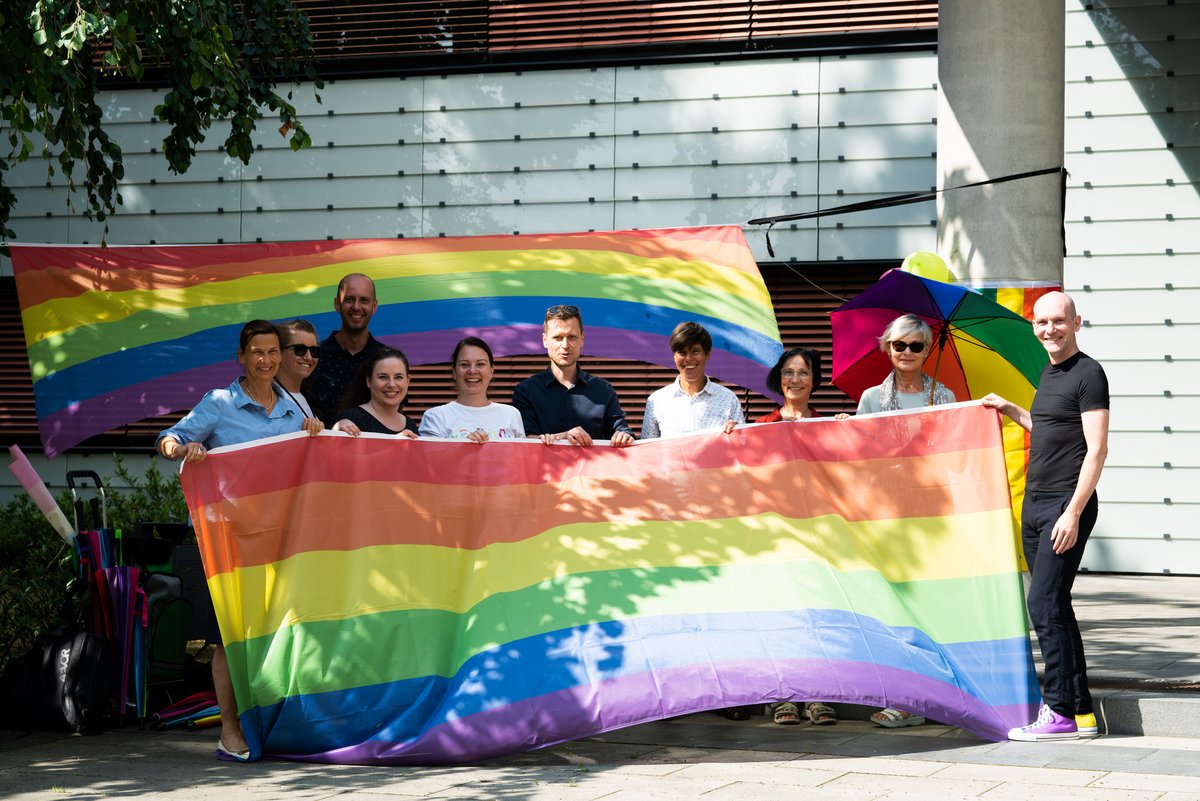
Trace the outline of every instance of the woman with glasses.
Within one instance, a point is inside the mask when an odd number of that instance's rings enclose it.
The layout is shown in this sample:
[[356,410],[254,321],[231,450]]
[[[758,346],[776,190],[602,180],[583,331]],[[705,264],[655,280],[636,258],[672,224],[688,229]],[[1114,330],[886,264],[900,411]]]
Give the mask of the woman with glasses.
[[933,338],[931,328],[920,318],[912,314],[900,316],[890,323],[879,338],[880,348],[891,360],[893,369],[880,385],[865,390],[858,405],[857,414],[867,414],[900,409],[915,409],[927,406],[954,403],[956,399],[952,391],[923,372],[922,368],[931,350]]
[[823,381],[821,357],[817,351],[806,348],[794,347],[784,352],[767,376],[766,385],[770,391],[785,398],[783,404],[770,413],[757,418],[752,422],[761,423],[798,420],[820,416],[809,406],[811,391]]
[[[931,350],[933,336],[930,327],[919,317],[909,314],[897,318],[890,323],[879,338],[880,348],[891,360],[893,369],[880,385],[865,390],[858,405],[857,415],[954,403],[956,399],[952,391],[923,372],[922,368]],[[884,728],[898,728],[924,725],[926,721],[924,717],[891,708],[886,708],[872,714],[871,721]],[[840,414],[836,419],[843,419],[849,415]]]
[[[806,348],[794,347],[784,352],[767,376],[766,387],[775,394],[783,396],[784,403],[773,411],[755,419],[754,423],[764,423],[784,421],[797,421],[819,416],[809,405],[812,390],[823,381],[821,356],[817,351]],[[789,701],[774,704],[772,715],[774,723],[782,725],[800,724],[802,716],[815,725],[832,725],[837,723],[836,712],[832,707],[819,701],[810,701],[799,704]]]
[[302,383],[312,375],[316,368],[321,352],[315,329],[306,319],[295,319],[277,326],[283,341],[282,346],[282,357],[275,381],[284,391],[301,409],[306,417],[315,417],[309,402],[301,391]]

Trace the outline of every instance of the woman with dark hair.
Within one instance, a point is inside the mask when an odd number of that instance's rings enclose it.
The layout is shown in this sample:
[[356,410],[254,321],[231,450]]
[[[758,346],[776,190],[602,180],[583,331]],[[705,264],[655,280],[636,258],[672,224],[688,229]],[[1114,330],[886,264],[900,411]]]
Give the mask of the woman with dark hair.
[[316,329],[305,319],[295,319],[278,325],[282,341],[282,357],[276,381],[288,395],[304,412],[307,417],[315,417],[310,405],[302,392],[302,383],[312,375],[315,370],[321,354],[321,348],[317,343]]
[[421,436],[460,439],[480,443],[493,439],[516,439],[525,437],[522,417],[514,406],[491,402],[488,397],[488,389],[493,376],[494,358],[489,345],[480,338],[469,336],[456,343],[451,362],[453,375],[458,394],[454,402],[431,408],[423,415],[419,430]]
[[[205,459],[209,449],[302,430],[315,437],[323,428],[321,421],[306,415],[274,382],[281,360],[280,335],[275,325],[263,320],[255,320],[246,324],[240,333],[237,357],[244,374],[232,382],[228,388],[212,390],[178,423],[160,433],[156,442],[156,450],[167,459],[197,464]],[[213,632],[210,637],[218,643],[211,663],[215,690],[221,714],[221,731],[217,747],[218,758],[243,762],[249,760],[249,751],[241,728],[230,674],[219,632]]]
[[373,353],[359,369],[342,403],[344,409],[336,416],[340,419],[332,428],[357,437],[362,432],[393,435],[414,439],[418,437],[417,427],[400,410],[406,397],[410,381],[408,359],[400,350],[384,347]]
[[[784,403],[773,411],[755,419],[754,423],[762,423],[803,420],[819,416],[809,405],[812,390],[823,381],[821,356],[817,351],[808,348],[794,347],[785,351],[768,373],[766,387],[774,393],[783,396]],[[773,710],[773,722],[782,725],[793,725],[801,722],[801,717],[807,718],[815,725],[831,725],[837,722],[835,710],[827,704],[817,701],[805,702],[801,705],[790,701],[775,704]]]
[[809,406],[811,391],[823,381],[821,356],[817,351],[806,348],[794,347],[784,352],[768,374],[766,382],[767,389],[784,397],[784,403],[773,411],[754,420],[758,423],[799,420],[819,416]]

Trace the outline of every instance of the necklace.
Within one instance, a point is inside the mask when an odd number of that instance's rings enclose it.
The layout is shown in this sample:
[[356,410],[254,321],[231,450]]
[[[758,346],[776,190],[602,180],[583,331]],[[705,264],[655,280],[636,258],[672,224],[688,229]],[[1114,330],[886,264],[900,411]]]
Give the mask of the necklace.
[[263,399],[256,396],[248,382],[243,381],[243,386],[247,394],[252,400],[265,408],[268,413],[272,410],[278,397],[274,390],[272,385],[268,385],[267,390],[267,398]]

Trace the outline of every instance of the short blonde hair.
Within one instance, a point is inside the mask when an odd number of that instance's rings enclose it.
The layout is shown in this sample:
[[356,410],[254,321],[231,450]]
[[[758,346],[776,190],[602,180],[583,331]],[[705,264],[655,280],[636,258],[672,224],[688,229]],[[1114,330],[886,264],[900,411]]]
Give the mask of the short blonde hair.
[[887,355],[890,342],[915,333],[920,334],[926,350],[931,347],[933,338],[930,326],[922,319],[916,315],[906,314],[897,318],[890,323],[878,339],[880,350]]

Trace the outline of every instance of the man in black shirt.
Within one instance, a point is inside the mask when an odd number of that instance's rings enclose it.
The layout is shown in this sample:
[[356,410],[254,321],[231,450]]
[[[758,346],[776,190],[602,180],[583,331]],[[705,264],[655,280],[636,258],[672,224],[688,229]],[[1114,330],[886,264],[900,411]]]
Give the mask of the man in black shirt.
[[1072,299],[1062,292],[1052,292],[1038,299],[1034,307],[1033,331],[1048,352],[1050,363],[1044,368],[1030,411],[993,394],[983,398],[984,405],[997,409],[1030,432],[1030,456],[1022,514],[1022,543],[1030,573],[1028,607],[1044,660],[1043,704],[1039,718],[1029,725],[1010,730],[1009,739],[1025,741],[1059,740],[1096,735],[1097,728],[1087,681],[1083,645],[1071,601],[1071,589],[1088,537],[1097,519],[1098,501],[1095,491],[1107,453],[1110,400],[1107,379],[1100,364],[1080,351],[1076,337],[1082,323]]
[[543,342],[551,362],[547,369],[521,382],[514,390],[513,405],[521,412],[526,435],[540,437],[545,443],[564,441],[589,448],[595,439],[608,439],[613,447],[624,447],[633,443],[634,439],[611,383],[577,368],[585,336],[580,312],[576,306],[560,305],[547,309],[543,329]]
[[375,285],[369,277],[360,273],[351,273],[341,279],[333,304],[341,319],[341,327],[321,342],[322,354],[315,371],[303,387],[305,395],[317,416],[328,426],[336,422],[342,399],[361,364],[383,345],[369,333],[368,326],[377,306]]

